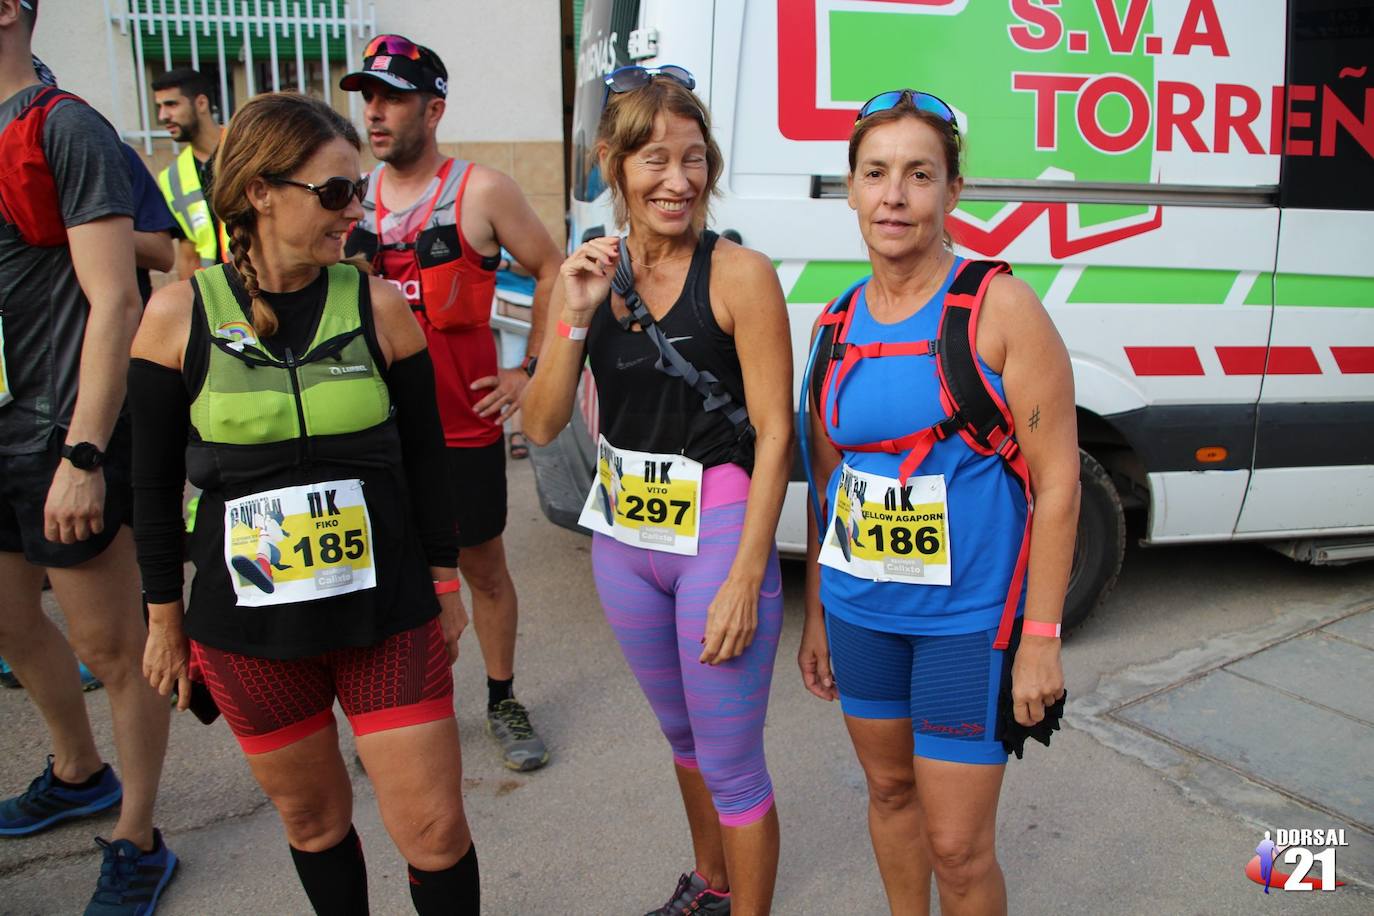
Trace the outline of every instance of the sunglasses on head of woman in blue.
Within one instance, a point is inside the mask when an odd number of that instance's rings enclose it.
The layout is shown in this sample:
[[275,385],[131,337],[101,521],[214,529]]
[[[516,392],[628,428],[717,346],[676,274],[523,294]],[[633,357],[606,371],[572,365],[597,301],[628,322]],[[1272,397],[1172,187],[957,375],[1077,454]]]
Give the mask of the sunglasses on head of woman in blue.
[[907,88],[898,90],[887,91],[874,96],[860,108],[856,118],[856,123],[878,112],[892,109],[901,104],[904,99],[909,99],[912,105],[919,110],[934,114],[951,125],[956,135],[959,135],[959,125],[953,109],[941,99],[931,94]]
[[633,91],[649,85],[655,76],[663,76],[692,91],[695,87],[695,79],[691,72],[682,67],[674,65],[666,65],[659,67],[648,68],[636,65],[632,65],[615,69],[603,79],[607,88],[606,94],[608,98],[611,93],[618,94]]

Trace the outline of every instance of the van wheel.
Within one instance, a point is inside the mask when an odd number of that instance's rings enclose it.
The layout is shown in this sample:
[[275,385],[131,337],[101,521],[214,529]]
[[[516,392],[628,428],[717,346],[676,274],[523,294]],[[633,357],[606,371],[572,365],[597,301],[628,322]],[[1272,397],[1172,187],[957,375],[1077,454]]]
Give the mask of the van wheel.
[[1109,475],[1099,462],[1080,448],[1081,500],[1076,542],[1063,614],[1062,629],[1067,633],[1082,624],[1111,591],[1115,584],[1122,565],[1126,538],[1124,514],[1120,497]]

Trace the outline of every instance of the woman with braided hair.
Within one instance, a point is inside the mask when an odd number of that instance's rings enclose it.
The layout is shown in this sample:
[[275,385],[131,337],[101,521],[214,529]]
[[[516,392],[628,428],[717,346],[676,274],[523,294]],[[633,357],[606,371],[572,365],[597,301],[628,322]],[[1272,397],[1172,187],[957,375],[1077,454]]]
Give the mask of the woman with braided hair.
[[[281,814],[294,863],[309,900],[319,914],[367,913],[368,902],[362,848],[351,823],[352,795],[331,708],[337,697],[350,721],[388,832],[408,862],[411,896],[418,913],[478,913],[478,864],[463,809],[460,748],[453,708],[452,666],[467,618],[458,595],[455,528],[431,365],[422,334],[401,294],[340,261],[343,236],[362,213],[358,134],[348,122],[322,102],[290,92],[252,98],[234,117],[219,148],[213,204],[229,234],[231,263],[209,268],[154,295],[134,344],[129,391],[135,426],[136,538],[150,618],[144,673],[165,696],[175,689],[184,710],[202,681],[242,746],[254,775]],[[197,569],[187,609],[182,604],[180,495],[186,478],[203,489],[190,550]]]

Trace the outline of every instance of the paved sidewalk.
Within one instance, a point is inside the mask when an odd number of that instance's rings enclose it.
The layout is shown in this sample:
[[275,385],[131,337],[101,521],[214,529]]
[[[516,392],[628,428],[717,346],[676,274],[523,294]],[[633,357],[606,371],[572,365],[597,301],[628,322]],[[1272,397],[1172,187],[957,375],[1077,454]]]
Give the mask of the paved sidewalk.
[[1348,848],[1336,849],[1336,879],[1374,887],[1374,665],[1374,602],[1365,600],[1343,610],[1320,606],[1299,608],[1261,628],[1219,637],[1156,663],[1129,669],[1103,681],[1096,692],[1069,705],[1073,722],[1109,746],[1132,755],[1156,769],[1189,794],[1227,808],[1255,826],[1257,844],[1264,830],[1296,828],[1344,829]]
[[[1225,749],[1182,746],[1189,735],[1156,736],[1171,724],[1151,703],[1189,699],[1179,684],[1226,677],[1271,693],[1255,711],[1235,702],[1214,714],[1283,747],[1271,720],[1279,679],[1287,692],[1317,700],[1319,694],[1287,673],[1279,659],[1309,641],[1366,644],[1357,612],[1374,604],[1374,567],[1316,571],[1290,564],[1255,546],[1131,550],[1117,593],[1064,648],[1070,696],[1069,722],[1047,749],[1035,744],[1007,768],[998,826],[999,854],[1016,916],[1300,913],[1358,916],[1374,913],[1374,895],[1356,883],[1329,894],[1264,895],[1240,873],[1266,827],[1332,825],[1333,816],[1302,807],[1268,813],[1245,804],[1267,800],[1332,802],[1308,776],[1272,778],[1270,761],[1257,761],[1255,776],[1294,794],[1291,799],[1233,768],[1264,742],[1241,745],[1231,766],[1207,760]],[[604,621],[591,582],[587,538],[549,526],[538,513],[528,462],[512,462],[508,549],[522,611],[516,688],[553,750],[549,769],[524,775],[504,770],[495,744],[483,734],[484,673],[475,639],[465,635],[456,675],[468,810],[480,854],[485,912],[496,916],[641,914],[661,903],[692,856],[665,742]],[[865,785],[838,710],[802,690],[794,661],[800,634],[802,577],[790,564],[784,574],[786,611],[766,729],[769,766],[777,790],[783,845],[775,912],[781,916],[883,916],[887,913],[865,823]],[[207,727],[184,714],[175,718],[157,818],[184,864],[157,915],[308,914],[279,825],[223,722]],[[113,817],[96,817],[23,840],[0,841],[0,915],[78,914],[90,895],[100,864],[91,836],[109,833]],[[355,818],[367,855],[372,914],[412,914],[403,864],[385,834],[369,783],[355,774]],[[0,691],[0,792],[20,791],[39,770],[48,746],[43,726],[22,691]],[[112,749],[106,694],[87,695],[100,748]],[[1345,728],[1310,751],[1314,768],[1356,730]],[[1354,844],[1337,857],[1342,879],[1363,854]],[[1343,674],[1354,690],[1373,675],[1368,669]],[[1235,793],[1220,792],[1220,775],[1235,778]],[[1337,709],[1347,700],[1324,694],[1323,705]],[[353,759],[346,727],[343,753]]]

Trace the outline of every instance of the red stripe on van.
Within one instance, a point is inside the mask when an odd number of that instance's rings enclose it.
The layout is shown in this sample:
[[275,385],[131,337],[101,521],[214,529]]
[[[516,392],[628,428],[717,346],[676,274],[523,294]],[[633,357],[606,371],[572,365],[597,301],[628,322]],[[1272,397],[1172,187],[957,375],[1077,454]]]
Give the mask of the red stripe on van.
[[1205,374],[1196,350],[1190,346],[1153,346],[1151,347],[1125,347],[1125,352],[1134,372],[1138,376],[1201,376]]
[[1374,373],[1374,347],[1343,347],[1331,347],[1333,356],[1341,372],[1345,374],[1367,374]]
[[[779,131],[793,141],[846,139],[852,131],[858,109],[821,109],[816,105],[817,67],[817,0],[777,0],[778,39]],[[952,6],[957,0],[874,0],[870,4],[877,12],[890,5],[937,7]]]
[[[1217,347],[1216,351],[1224,371],[1228,375],[1300,375],[1321,374],[1321,369],[1311,347],[1255,347]],[[1266,368],[1266,352],[1268,361]]]

